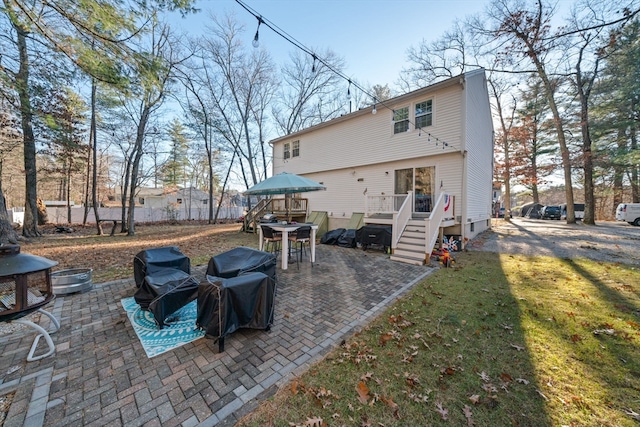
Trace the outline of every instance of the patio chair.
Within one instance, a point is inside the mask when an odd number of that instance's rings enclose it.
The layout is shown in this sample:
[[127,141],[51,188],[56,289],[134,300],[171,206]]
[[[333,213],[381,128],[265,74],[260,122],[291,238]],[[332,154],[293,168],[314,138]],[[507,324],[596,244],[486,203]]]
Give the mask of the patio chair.
[[[306,255],[305,244],[310,245],[311,226],[300,226],[293,234],[289,235],[289,239],[290,245],[289,247],[291,252],[292,246],[297,255],[298,267],[299,268],[303,253]],[[299,248],[295,248],[295,247],[299,245]]]
[[163,328],[168,317],[190,302],[197,298],[199,282],[190,273],[190,259],[175,246],[170,246],[141,251],[134,257],[134,277],[137,289],[134,295],[135,300],[143,310],[151,312],[159,329]]
[[277,232],[267,225],[261,225],[262,230],[263,234],[264,248],[265,252],[269,252],[273,253],[277,256],[281,249],[282,236],[282,232]]

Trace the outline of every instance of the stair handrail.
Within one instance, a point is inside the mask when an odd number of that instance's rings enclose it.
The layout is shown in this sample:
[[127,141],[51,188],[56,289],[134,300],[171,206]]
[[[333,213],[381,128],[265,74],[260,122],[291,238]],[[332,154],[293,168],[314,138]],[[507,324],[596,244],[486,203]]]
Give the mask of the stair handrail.
[[445,193],[440,193],[433,207],[429,217],[425,219],[425,230],[427,234],[425,241],[425,253],[428,257],[433,250],[439,233],[440,226],[445,215],[451,208],[452,196]]
[[265,210],[271,201],[271,199],[261,199],[254,207],[250,209],[244,217],[244,225],[243,227],[244,231],[249,231],[249,225],[253,224],[252,230],[255,234],[256,230],[256,219],[263,216]]
[[403,232],[412,216],[413,206],[413,191],[409,191],[399,210],[393,213],[392,234],[392,243],[391,248],[395,250]]

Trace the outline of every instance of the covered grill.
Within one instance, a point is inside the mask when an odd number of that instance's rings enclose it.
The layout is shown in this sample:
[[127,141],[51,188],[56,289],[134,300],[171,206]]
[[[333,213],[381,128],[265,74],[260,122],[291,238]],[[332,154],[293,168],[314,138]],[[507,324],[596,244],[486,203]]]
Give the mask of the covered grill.
[[[8,322],[13,321],[31,326],[40,332],[34,341],[31,351],[27,360],[36,360],[49,355],[53,353],[54,347],[48,332],[39,326],[28,320],[16,320],[37,310],[51,318],[57,330],[59,323],[51,314],[41,308],[56,298],[52,291],[51,274],[51,268],[59,263],[39,256],[20,253],[20,245],[6,245],[0,247],[0,321]],[[32,357],[39,340],[43,335],[49,346],[49,353],[36,357]]]
[[267,214],[266,214],[260,219],[260,223],[264,223],[262,224],[269,223],[276,223],[278,222],[277,217],[275,214],[269,213]]

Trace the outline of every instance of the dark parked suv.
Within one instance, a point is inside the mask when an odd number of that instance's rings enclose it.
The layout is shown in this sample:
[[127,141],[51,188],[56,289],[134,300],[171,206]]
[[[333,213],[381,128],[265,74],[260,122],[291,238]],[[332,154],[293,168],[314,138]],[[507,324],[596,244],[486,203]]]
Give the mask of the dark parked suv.
[[555,219],[560,220],[561,213],[560,208],[560,206],[546,206],[541,209],[541,215],[542,219]]

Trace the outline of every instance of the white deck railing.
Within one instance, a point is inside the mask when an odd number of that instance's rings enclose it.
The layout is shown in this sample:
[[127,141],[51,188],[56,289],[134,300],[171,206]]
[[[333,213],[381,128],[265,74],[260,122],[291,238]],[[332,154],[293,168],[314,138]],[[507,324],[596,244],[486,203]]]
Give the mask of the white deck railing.
[[407,199],[408,194],[402,194],[400,195],[382,195],[372,196],[370,195],[366,197],[365,216],[371,216],[377,214],[393,214],[398,211],[401,206],[405,203],[405,199]]
[[441,223],[444,217],[452,211],[452,196],[442,193],[441,192],[434,205],[430,217],[425,219],[425,228],[426,232],[425,247],[425,254],[431,254],[437,240]]
[[409,191],[409,193],[405,196],[407,196],[399,208],[393,215],[392,232],[392,249],[395,249],[401,237],[403,232],[412,216],[413,208],[413,191]]

